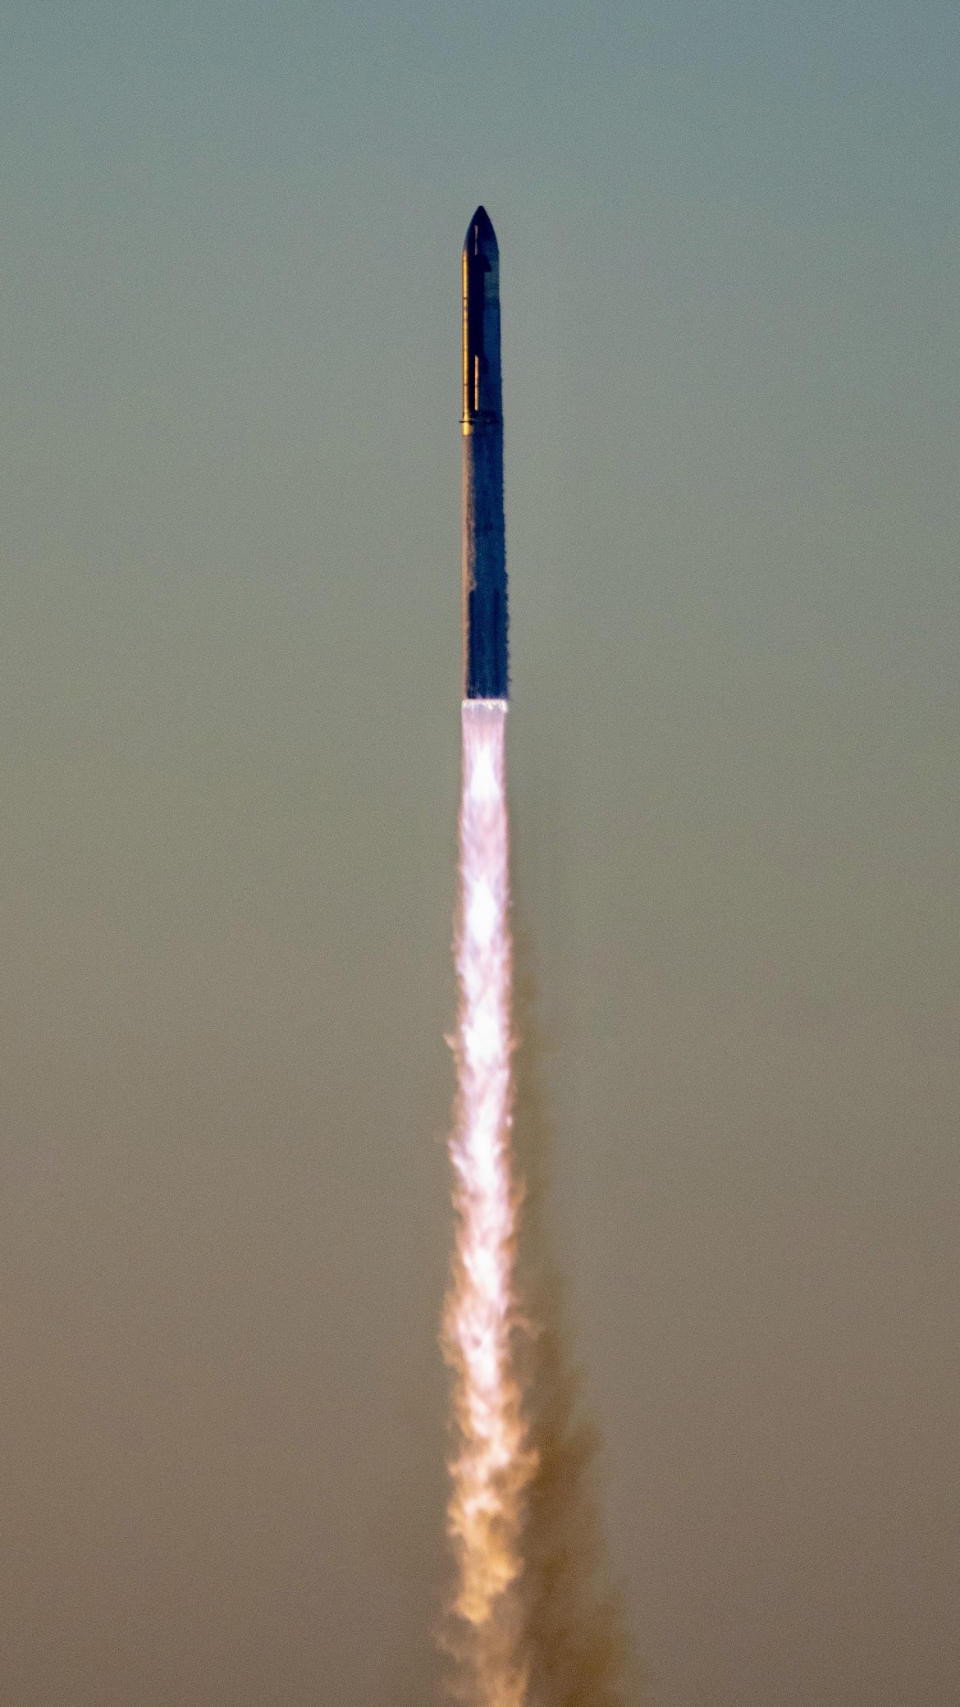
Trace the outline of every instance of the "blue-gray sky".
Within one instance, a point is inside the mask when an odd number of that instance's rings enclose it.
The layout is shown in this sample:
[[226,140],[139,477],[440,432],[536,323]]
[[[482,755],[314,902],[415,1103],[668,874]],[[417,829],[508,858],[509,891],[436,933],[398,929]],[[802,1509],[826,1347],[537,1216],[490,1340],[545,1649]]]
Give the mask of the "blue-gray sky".
[[958,1696],[957,1050],[958,698],[957,300],[960,14],[937,0],[448,4],[7,0],[0,26],[4,507],[0,687],[4,755],[1,1439],[4,1465],[0,1695],[21,1707],[420,1707],[436,1690],[431,1635],[443,1586],[444,1384],[435,1343],[450,1237],[445,1160],[459,689],[459,243],[478,200],[491,212],[501,244],[512,651],[511,778],[519,916],[538,991],[539,1071],[552,1124],[551,1212],[585,1402],[605,1436],[597,1480],[612,1562],[652,1707],[952,1707]]

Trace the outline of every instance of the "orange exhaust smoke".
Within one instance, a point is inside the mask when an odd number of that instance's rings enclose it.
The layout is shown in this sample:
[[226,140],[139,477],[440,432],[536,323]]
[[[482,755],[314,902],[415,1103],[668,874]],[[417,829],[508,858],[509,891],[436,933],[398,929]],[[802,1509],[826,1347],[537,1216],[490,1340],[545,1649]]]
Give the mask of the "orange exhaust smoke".
[[460,895],[456,945],[459,1009],[456,1049],[458,1088],[455,1129],[450,1142],[457,1220],[453,1276],[444,1319],[444,1351],[454,1373],[456,1452],[452,1461],[448,1524],[457,1562],[453,1645],[459,1661],[458,1692],[473,1707],[527,1707],[528,1666],[525,1658],[522,1545],[528,1493],[538,1465],[516,1365],[516,1339],[524,1330],[515,1285],[517,1221],[522,1192],[512,1157],[512,1024],[508,833],[505,785],[505,701],[473,699],[462,705],[463,764],[459,840]]

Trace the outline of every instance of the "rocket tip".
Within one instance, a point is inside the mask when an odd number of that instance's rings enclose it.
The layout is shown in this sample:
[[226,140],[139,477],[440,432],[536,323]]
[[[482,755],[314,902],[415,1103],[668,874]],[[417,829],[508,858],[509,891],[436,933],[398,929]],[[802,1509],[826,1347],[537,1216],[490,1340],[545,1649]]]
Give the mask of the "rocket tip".
[[496,237],[492,223],[485,209],[482,204],[477,207],[468,227],[467,238],[467,243],[472,246],[475,253],[478,248],[491,246],[496,247]]

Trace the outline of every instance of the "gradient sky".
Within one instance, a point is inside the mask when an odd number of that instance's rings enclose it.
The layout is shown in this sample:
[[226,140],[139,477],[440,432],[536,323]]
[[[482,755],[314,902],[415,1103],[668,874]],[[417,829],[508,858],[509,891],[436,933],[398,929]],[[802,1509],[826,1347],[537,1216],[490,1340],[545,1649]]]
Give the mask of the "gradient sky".
[[953,1707],[960,1695],[958,1264],[958,300],[960,17],[954,0],[485,0],[5,0],[0,28],[2,438],[3,1008],[0,1698],[18,1707],[425,1707],[437,1690],[431,1635],[443,1591],[444,1378],[435,1344],[451,1236],[444,1140],[452,1091],[450,941],[459,733],[459,244],[478,200],[490,210],[501,244],[513,699],[510,750],[518,924],[537,991],[538,1071],[552,1127],[550,1209],[584,1404],[604,1435],[596,1476],[609,1553],[651,1707]]

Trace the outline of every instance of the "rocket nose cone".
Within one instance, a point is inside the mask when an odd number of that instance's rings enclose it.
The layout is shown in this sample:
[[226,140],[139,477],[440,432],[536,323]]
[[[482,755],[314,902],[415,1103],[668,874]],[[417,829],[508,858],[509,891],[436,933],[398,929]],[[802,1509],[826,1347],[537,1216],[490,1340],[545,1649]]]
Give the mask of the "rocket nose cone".
[[492,224],[482,204],[476,209],[467,231],[464,247],[473,254],[497,250],[497,242]]

